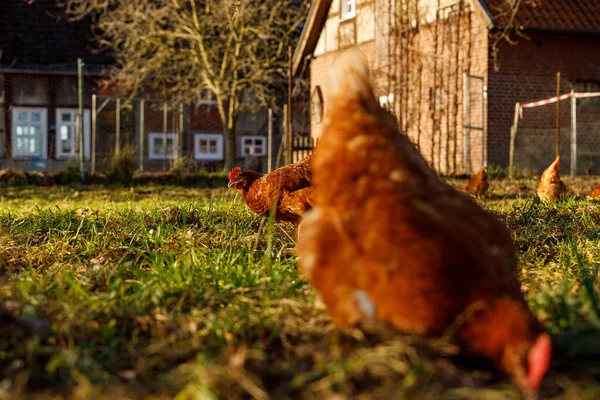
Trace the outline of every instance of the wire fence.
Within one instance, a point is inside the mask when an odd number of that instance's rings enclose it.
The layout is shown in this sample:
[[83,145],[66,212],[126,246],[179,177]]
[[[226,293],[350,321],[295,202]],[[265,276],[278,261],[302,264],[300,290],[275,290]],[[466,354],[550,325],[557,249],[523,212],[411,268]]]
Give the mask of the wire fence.
[[[184,162],[187,169],[193,172],[202,169],[209,171],[219,170],[224,166],[225,141],[221,119],[216,106],[210,99],[191,104],[158,99],[117,97],[92,94],[88,92],[84,102],[83,118],[79,121],[75,98],[71,98],[65,106],[54,103],[46,99],[23,99],[6,107],[0,107],[0,168],[59,172],[75,162],[79,157],[78,126],[82,125],[84,165],[85,171],[100,172],[107,171],[114,156],[124,152],[132,153],[139,171],[167,171],[176,162]],[[285,133],[283,110],[255,109],[241,111],[237,120],[235,138],[237,150],[236,164],[243,168],[266,172],[285,163],[282,138]],[[309,138],[310,126],[307,103],[294,104],[294,147],[294,155],[308,154],[313,145]],[[32,84],[33,94],[36,87]],[[70,88],[76,90],[76,85]]]
[[[562,95],[528,103],[515,105],[515,113],[511,136],[509,168],[511,172],[534,173],[539,174],[553,161],[557,154],[557,136],[558,138],[558,154],[561,158],[561,173],[573,176],[585,174],[592,175],[600,174],[600,92],[577,92],[573,91]],[[556,102],[560,102],[557,119]]]

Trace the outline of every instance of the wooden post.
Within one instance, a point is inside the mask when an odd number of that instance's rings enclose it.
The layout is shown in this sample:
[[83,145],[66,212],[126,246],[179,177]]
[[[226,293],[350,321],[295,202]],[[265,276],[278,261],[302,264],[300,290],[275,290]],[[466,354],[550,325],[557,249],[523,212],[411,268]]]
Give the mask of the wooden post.
[[184,148],[183,143],[184,145],[184,107],[183,103],[179,103],[179,120],[178,147],[178,152],[177,156],[182,158],[184,154],[183,150]]
[[140,145],[139,154],[139,167],[140,171],[144,171],[144,143],[145,135],[144,130],[145,108],[145,103],[144,99],[141,99],[139,104],[140,112],[139,136],[139,147]]
[[119,156],[120,150],[120,98],[116,98],[116,133],[115,154]]
[[290,165],[293,161],[293,150],[292,146],[293,130],[293,122],[292,89],[292,84],[293,80],[292,73],[292,46],[288,46],[288,61],[289,65],[288,76],[288,96],[287,119],[288,130],[287,133],[287,152],[286,163]]
[[558,98],[560,95],[560,72],[557,72],[557,79],[556,94],[557,98],[556,105],[556,156],[557,158],[560,154],[560,100],[559,102]]
[[96,167],[96,145],[97,123],[97,98],[96,94],[92,94],[92,110],[91,121],[92,125],[91,130],[91,171],[95,173]]
[[464,174],[470,174],[469,161],[470,138],[469,131],[470,127],[469,112],[470,111],[469,104],[469,97],[468,74],[463,72],[463,152]]
[[574,88],[571,91],[571,176],[574,177],[576,176],[577,164],[577,135],[576,112],[576,98]]
[[163,149],[163,163],[166,169],[167,153],[167,141],[168,119],[168,107],[166,102],[164,102],[163,105],[163,145],[162,143]]
[[83,62],[81,58],[77,58],[78,80],[78,124],[76,124],[78,141],[79,156],[80,172],[80,176],[82,183],[85,179],[84,160],[83,116],[83,94],[84,90],[83,83]]
[[514,150],[518,125],[520,109],[521,105],[518,101],[515,105],[515,109],[512,127],[511,126],[510,137],[509,160],[509,177],[513,179],[514,169]]
[[268,148],[267,153],[268,155],[267,160],[268,168],[268,172],[269,174],[272,170],[272,148],[273,132],[273,128],[272,123],[273,125],[272,116],[272,108],[269,108],[268,111],[268,140],[267,144]]

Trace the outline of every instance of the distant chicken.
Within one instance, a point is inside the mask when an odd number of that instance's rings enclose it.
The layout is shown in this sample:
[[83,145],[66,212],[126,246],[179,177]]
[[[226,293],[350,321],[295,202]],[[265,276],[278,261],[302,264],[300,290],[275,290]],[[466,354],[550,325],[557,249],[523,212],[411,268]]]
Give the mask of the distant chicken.
[[600,186],[598,186],[588,195],[587,196],[588,199],[596,199],[600,197]]
[[542,201],[549,202],[553,202],[559,200],[566,192],[566,187],[560,177],[560,156],[557,156],[555,160],[543,173],[541,177],[541,181],[538,187],[537,194]]
[[306,215],[299,232],[298,254],[300,268],[317,290],[334,321],[341,326],[353,325],[370,318],[388,324],[405,333],[437,336],[451,332],[454,340],[468,354],[484,357],[492,361],[499,370],[509,375],[515,384],[526,393],[536,392],[549,366],[551,358],[551,339],[531,312],[521,292],[517,272],[515,251],[508,231],[493,214],[483,210],[468,196],[441,182],[406,136],[401,133],[392,115],[380,107],[374,95],[366,66],[359,52],[343,54],[335,65],[328,94],[328,108],[319,145],[313,157],[313,183],[315,187],[315,207]]
[[487,168],[483,167],[479,172],[470,179],[464,189],[468,192],[476,196],[484,196],[489,188],[489,184],[487,181]]
[[297,162],[277,169],[266,175],[251,171],[243,171],[238,167],[232,169],[229,175],[230,180],[228,185],[242,191],[245,201],[249,208],[258,215],[267,216],[274,205],[276,205],[275,217],[276,221],[298,226],[302,219],[304,213],[312,207],[314,193],[314,189],[311,185],[311,155]]

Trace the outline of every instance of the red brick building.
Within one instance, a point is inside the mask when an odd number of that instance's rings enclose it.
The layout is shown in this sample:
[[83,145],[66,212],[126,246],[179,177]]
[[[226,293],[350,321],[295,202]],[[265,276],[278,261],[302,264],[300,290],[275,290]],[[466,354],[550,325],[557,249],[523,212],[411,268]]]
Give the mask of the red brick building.
[[[165,169],[175,157],[184,156],[192,163],[205,166],[210,169],[221,168],[224,156],[224,144],[221,120],[210,92],[201,93],[194,104],[184,105],[152,100],[153,95],[143,94],[137,99],[129,99],[116,87],[103,86],[109,76],[109,67],[115,65],[115,57],[108,51],[95,48],[89,20],[70,22],[56,0],[0,0],[0,168],[61,170],[77,153],[75,128],[78,103],[77,90],[77,59],[81,57],[84,63],[84,102],[83,131],[86,168],[90,170],[93,158],[98,171],[105,169],[116,148],[118,135],[120,146],[127,144],[135,146],[140,165],[147,169]],[[266,109],[253,112],[241,112],[237,123],[239,164],[266,170],[268,121]],[[281,115],[274,115],[272,157],[276,156],[282,133]],[[96,139],[92,145],[93,128],[92,117],[92,93],[97,95],[97,107]],[[117,95],[122,96],[117,107]]]
[[[327,71],[339,54],[348,48],[359,47],[372,67],[380,102],[395,112],[401,126],[429,162],[441,173],[472,173],[483,165],[508,166],[510,134],[515,104],[547,98],[556,95],[556,73],[560,71],[562,91],[600,91],[600,0],[523,0],[515,13],[514,2],[506,0],[316,0],[312,6],[293,60],[294,71],[298,74],[309,64],[312,112],[311,127],[313,136],[319,137],[321,109],[326,106]],[[519,146],[528,147],[521,155],[521,164],[538,171],[554,159],[554,109],[541,109],[525,117],[536,133],[520,138]],[[566,159],[562,167],[568,171],[568,129],[562,129],[561,155]],[[591,130],[585,142],[600,144],[600,133],[594,135]],[[561,112],[563,124],[569,120],[568,107],[566,103]],[[598,113],[586,112],[586,117],[599,121]]]

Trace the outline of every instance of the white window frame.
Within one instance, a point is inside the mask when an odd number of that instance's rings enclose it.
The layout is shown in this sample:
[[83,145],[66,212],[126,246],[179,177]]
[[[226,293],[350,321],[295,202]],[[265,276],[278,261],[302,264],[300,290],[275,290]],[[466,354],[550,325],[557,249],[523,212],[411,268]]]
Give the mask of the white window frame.
[[[79,110],[75,108],[56,108],[56,118],[55,122],[56,130],[56,138],[55,142],[56,148],[56,159],[66,159],[71,158],[80,153],[75,139],[77,135],[75,130],[76,128],[76,117]],[[90,138],[91,124],[91,113],[89,109],[84,109],[83,118],[84,157],[86,159],[90,159],[90,154],[91,142]],[[73,127],[74,136],[73,137],[72,152],[64,152],[61,145],[60,130],[61,125],[69,125]],[[72,114],[72,122],[66,123],[63,122],[61,116],[64,113],[68,113]]]
[[[48,150],[47,139],[48,128],[47,117],[48,112],[47,108],[33,107],[13,107],[11,115],[12,140],[12,154],[15,159],[27,159],[34,158],[47,159]],[[18,114],[21,112],[25,112],[30,114],[36,112],[40,113],[40,121],[33,122],[29,121],[26,125],[30,126],[34,125],[40,127],[40,154],[34,154],[30,153],[26,154],[19,154],[17,150],[17,126],[21,125],[18,120]]]
[[[342,21],[351,19],[355,17],[356,17],[356,0],[340,0],[340,16]],[[351,9],[348,11],[349,7]]]
[[[267,156],[267,137],[263,136],[240,136],[240,148],[242,156],[246,156],[250,155],[255,156]],[[262,140],[262,146],[261,144],[262,149],[259,154],[255,154],[254,149],[258,146],[254,143],[257,139]],[[252,140],[253,142],[250,148],[250,151],[247,155],[245,152],[245,140]]]
[[214,105],[217,103],[213,93],[211,90],[207,89],[202,89],[204,90],[201,90],[197,97],[196,105]]
[[178,134],[169,131],[166,135],[166,138],[172,138],[175,151],[168,154],[157,154],[155,148],[154,143],[156,138],[164,140],[165,134],[161,132],[150,132],[148,135],[148,158],[152,160],[169,160],[176,159],[179,155],[179,151]]
[[[224,143],[222,134],[196,133],[194,135],[194,158],[197,160],[223,160],[223,145]],[[208,141],[212,140],[216,140],[217,144],[217,153],[204,152],[200,152],[200,141],[204,139]]]

